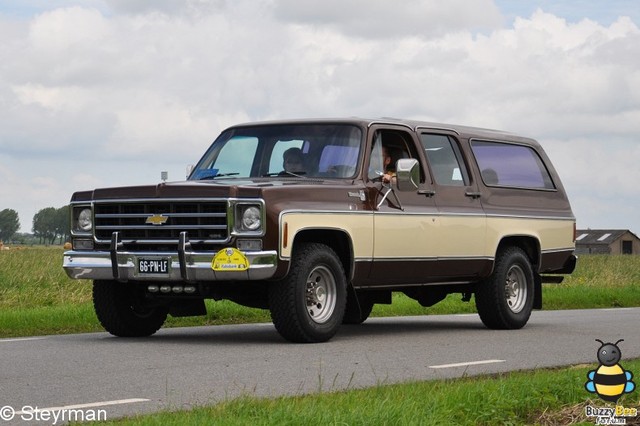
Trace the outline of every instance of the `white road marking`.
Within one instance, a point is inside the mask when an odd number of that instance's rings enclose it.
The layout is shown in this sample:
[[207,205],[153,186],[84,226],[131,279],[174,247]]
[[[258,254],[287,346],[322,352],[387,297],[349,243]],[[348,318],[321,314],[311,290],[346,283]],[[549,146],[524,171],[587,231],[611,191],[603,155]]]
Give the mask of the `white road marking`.
[[46,338],[48,337],[45,336],[41,337],[34,337],[16,338],[12,338],[0,339],[0,343],[17,342],[26,341],[30,341],[48,339]]
[[631,307],[622,307],[618,308],[603,308],[598,310],[605,311],[616,311],[633,310],[637,308]]
[[467,366],[487,364],[496,363],[506,362],[506,360],[502,360],[494,359],[492,360],[485,360],[466,362],[461,363],[445,364],[439,365],[429,366],[429,368],[438,369],[446,368],[461,367]]
[[21,411],[14,413],[17,415],[27,414],[31,413],[42,412],[50,412],[68,410],[77,410],[82,409],[103,407],[108,406],[128,404],[132,403],[145,402],[150,401],[149,399],[137,398],[130,398],[132,399],[127,399],[108,401],[89,403],[56,407],[38,408],[34,408],[34,410],[26,411]]

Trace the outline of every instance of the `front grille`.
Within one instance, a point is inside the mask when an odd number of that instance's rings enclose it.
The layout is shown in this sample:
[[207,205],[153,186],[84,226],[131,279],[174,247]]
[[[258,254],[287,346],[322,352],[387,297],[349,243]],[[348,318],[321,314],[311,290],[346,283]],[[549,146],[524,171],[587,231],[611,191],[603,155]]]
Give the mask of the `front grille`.
[[126,244],[163,244],[177,242],[181,232],[187,231],[190,243],[219,243],[228,240],[227,213],[227,201],[198,202],[194,201],[139,201],[137,202],[120,202],[96,203],[94,207],[95,221],[95,236],[98,243],[108,243],[111,239],[112,234],[117,231],[122,242]]

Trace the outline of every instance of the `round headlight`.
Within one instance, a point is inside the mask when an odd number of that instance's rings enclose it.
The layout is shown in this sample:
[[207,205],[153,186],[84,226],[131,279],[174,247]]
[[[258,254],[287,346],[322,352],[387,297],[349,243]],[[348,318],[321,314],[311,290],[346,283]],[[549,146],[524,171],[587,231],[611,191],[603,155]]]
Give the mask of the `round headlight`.
[[79,215],[77,220],[78,228],[83,231],[90,231],[92,228],[92,214],[91,209],[86,208],[80,211]]
[[259,207],[252,206],[244,209],[242,216],[242,222],[243,228],[247,230],[254,231],[260,228],[261,224],[261,216]]

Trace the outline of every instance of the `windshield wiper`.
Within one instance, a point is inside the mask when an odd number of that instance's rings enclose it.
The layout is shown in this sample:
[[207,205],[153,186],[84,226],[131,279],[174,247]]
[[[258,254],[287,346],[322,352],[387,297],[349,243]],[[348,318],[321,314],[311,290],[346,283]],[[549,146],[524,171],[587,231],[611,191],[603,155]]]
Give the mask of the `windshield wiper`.
[[283,176],[291,176],[303,178],[307,177],[305,176],[306,172],[301,172],[295,173],[288,171],[283,171],[279,172],[275,172],[261,175],[264,177]]
[[212,180],[218,177],[230,176],[237,175],[240,173],[238,172],[235,172],[231,173],[220,173],[213,175],[207,175],[200,178],[197,180]]

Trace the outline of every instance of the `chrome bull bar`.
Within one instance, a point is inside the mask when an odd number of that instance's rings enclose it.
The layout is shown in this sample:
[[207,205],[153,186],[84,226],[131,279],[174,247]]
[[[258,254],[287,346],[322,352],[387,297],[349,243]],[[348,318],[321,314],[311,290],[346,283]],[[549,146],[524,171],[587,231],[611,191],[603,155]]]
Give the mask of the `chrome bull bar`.
[[[76,279],[96,279],[125,281],[134,280],[195,282],[206,281],[263,280],[271,278],[275,273],[277,266],[277,251],[248,251],[242,252],[248,261],[248,268],[244,270],[235,270],[221,271],[213,269],[212,264],[216,252],[193,251],[186,232],[180,232],[177,250],[158,252],[147,251],[143,252],[125,251],[118,232],[113,232],[109,251],[71,250],[64,253],[63,267],[69,277]],[[139,258],[160,258],[167,259],[169,267],[167,273],[160,273],[142,274],[138,269],[138,262]]]

